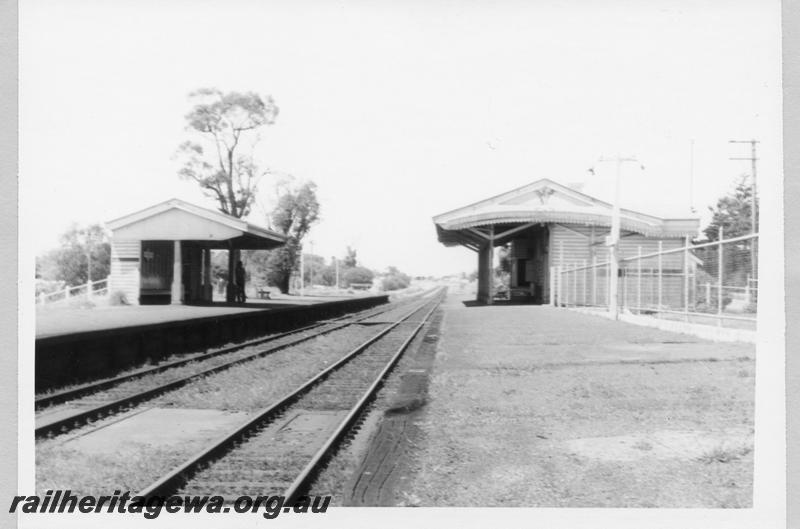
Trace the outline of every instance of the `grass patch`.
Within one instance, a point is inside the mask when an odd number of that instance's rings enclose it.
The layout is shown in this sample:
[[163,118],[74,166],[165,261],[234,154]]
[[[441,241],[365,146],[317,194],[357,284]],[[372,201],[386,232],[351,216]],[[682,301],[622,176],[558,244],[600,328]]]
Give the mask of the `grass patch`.
[[732,447],[721,444],[706,452],[697,458],[697,460],[706,464],[719,463],[727,463],[738,460],[752,452],[752,448],[748,446]]
[[90,454],[59,444],[47,441],[37,444],[36,451],[36,487],[39,494],[47,490],[70,489],[74,494],[87,495],[100,495],[109,494],[115,490],[137,492],[158,479],[168,469],[177,465],[202,446],[204,440],[185,443],[179,446],[164,448],[141,444],[127,444],[124,450],[106,454]]

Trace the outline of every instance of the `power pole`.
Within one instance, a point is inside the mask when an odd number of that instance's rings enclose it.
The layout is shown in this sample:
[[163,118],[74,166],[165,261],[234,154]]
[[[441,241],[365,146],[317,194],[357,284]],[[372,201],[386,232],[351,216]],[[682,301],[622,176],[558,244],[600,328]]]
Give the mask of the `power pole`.
[[[619,244],[621,228],[621,218],[620,198],[621,176],[622,165],[627,162],[636,162],[643,171],[644,167],[636,157],[623,157],[619,155],[613,157],[600,157],[597,162],[615,162],[616,166],[615,188],[610,235],[607,239],[606,243],[611,249],[610,275],[609,296],[609,310],[616,320],[618,317],[618,287],[619,265]],[[590,172],[594,173],[593,168]]]
[[[751,233],[754,234],[757,232],[757,178],[757,144],[761,142],[752,138],[751,140],[730,140],[729,143],[734,144],[751,144],[751,155],[748,157],[730,157],[729,160],[751,161],[752,186],[751,199]],[[757,256],[755,240],[751,241],[751,265],[753,278],[757,280]]]

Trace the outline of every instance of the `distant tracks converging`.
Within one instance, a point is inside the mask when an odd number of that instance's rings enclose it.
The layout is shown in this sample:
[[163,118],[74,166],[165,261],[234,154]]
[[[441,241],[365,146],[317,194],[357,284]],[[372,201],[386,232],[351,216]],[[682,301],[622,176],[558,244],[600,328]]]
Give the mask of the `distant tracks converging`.
[[[179,377],[99,403],[82,407],[66,414],[58,414],[53,418],[45,417],[38,421],[34,431],[37,438],[68,432],[93,420],[99,419],[118,413],[207,376],[262,357],[278,351],[398,309],[398,304],[392,304],[376,309],[371,309],[357,315],[346,315],[335,319],[318,322],[307,326],[282,333],[237,344],[213,351],[161,364],[157,366],[132,373],[91,383],[40,397],[36,399],[36,409],[40,410],[56,404],[65,403],[109,389],[112,395],[121,384],[188,365],[192,363],[205,361],[250,347],[277,341],[281,342],[229,361]],[[399,304],[401,307],[413,301],[404,301]]]
[[[140,492],[141,497],[166,496],[178,493],[215,494],[231,497],[269,490],[282,491],[287,505],[291,504],[304,493],[344,440],[350,434],[394,367],[442,301],[446,289],[440,289],[429,299],[423,301],[397,320],[384,323],[380,331],[295,389],[267,407],[256,412],[242,424],[222,436]],[[298,452],[296,442],[275,442],[277,419],[293,414],[292,420],[304,413],[333,419],[322,436],[301,432],[306,448]],[[310,449],[308,437],[314,438]]]

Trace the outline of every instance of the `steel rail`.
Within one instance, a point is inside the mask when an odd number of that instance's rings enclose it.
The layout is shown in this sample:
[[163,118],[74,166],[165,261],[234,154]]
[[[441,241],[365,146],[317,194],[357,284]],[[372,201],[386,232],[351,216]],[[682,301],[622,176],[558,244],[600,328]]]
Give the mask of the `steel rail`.
[[[256,359],[309,340],[341,329],[357,323],[359,321],[349,321],[288,342],[264,349],[238,359],[191,374],[113,401],[82,410],[68,416],[50,421],[44,421],[35,428],[35,437],[39,438],[71,430],[94,418],[100,418],[122,410],[153,398],[159,395],[179,388],[193,381],[201,378]],[[369,319],[377,314],[369,314],[357,319]],[[394,310],[399,307],[393,307],[387,310]]]
[[[153,367],[127,374],[101,380],[45,395],[35,400],[35,409],[39,410],[55,404],[61,403],[99,391],[122,383],[149,375],[158,373],[194,362],[199,362],[248,347],[274,341],[295,334],[307,331],[324,325],[328,325],[353,316],[351,313],[337,318],[323,320],[300,328],[269,336],[242,342],[213,351],[199,354],[191,357],[163,363]],[[382,310],[364,317],[363,319],[389,311],[396,307],[382,308]]]
[[421,330],[441,302],[441,297],[435,300],[433,307],[427,312],[381,371],[374,381],[333,432],[322,446],[303,469],[298,476],[284,493],[285,503],[291,506],[312,482],[328,459],[334,455],[342,441],[382,386],[389,373],[395,366],[405,351]]
[[[315,375],[301,385],[272,404],[258,411],[232,431],[221,436],[137,494],[144,497],[165,496],[172,494],[183,485],[202,467],[219,458],[242,439],[263,427],[272,419],[298,400],[334,372],[367,349],[371,345],[400,325],[431,302],[426,300],[395,322],[389,325],[349,352],[333,364]],[[441,301],[437,297],[436,306]]]

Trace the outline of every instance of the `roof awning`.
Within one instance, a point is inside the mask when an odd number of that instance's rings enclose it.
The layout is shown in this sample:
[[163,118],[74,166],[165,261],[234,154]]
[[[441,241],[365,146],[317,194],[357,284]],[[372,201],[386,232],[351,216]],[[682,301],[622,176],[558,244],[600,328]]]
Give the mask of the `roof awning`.
[[284,235],[223,213],[196,206],[178,199],[173,199],[108,222],[107,225],[116,240],[177,240],[198,242],[209,248],[227,249],[270,249],[284,244],[288,238]]
[[[476,227],[497,226],[502,231],[513,230],[517,227],[541,223],[556,223],[611,227],[612,205],[548,179],[542,179],[509,192],[433,217],[439,241],[448,246],[461,244],[470,246],[484,243],[480,237],[473,237]],[[678,238],[696,235],[699,227],[699,218],[666,219],[626,209],[620,209],[620,223],[623,230],[639,233],[649,237]]]

